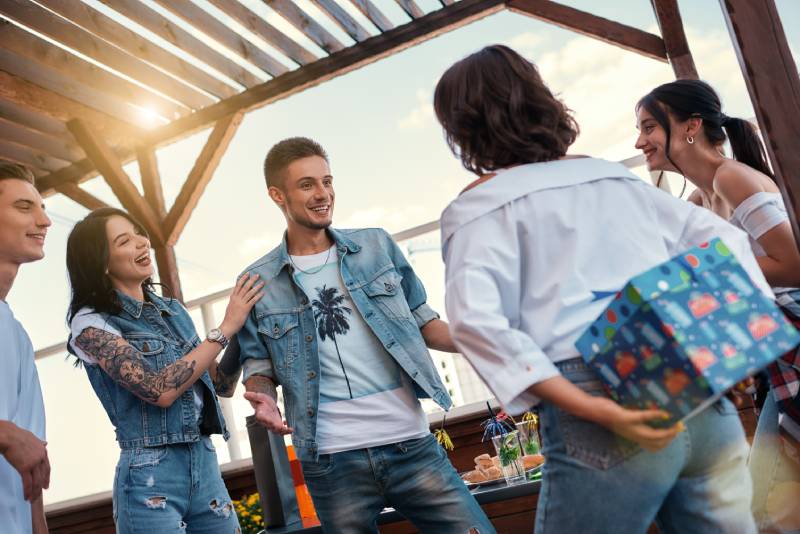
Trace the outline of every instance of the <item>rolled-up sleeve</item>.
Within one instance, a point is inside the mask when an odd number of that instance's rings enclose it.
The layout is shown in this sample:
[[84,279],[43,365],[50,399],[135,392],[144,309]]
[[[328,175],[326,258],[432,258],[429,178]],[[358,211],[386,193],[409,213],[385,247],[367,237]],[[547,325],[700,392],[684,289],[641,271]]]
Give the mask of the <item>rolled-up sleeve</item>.
[[242,381],[246,381],[251,375],[258,374],[269,378],[275,380],[272,362],[267,348],[258,333],[258,323],[253,309],[248,315],[248,317],[243,326],[237,334],[237,338],[240,346],[240,361],[242,365],[243,372]]
[[501,208],[460,228],[447,241],[445,249],[446,277],[446,308],[451,334],[458,349],[464,355],[498,400],[508,412],[514,414],[526,411],[539,400],[528,390],[532,385],[559,375],[559,371],[530,335],[518,328],[520,321],[520,296],[522,259],[511,218]]
[[399,273],[402,277],[401,285],[407,302],[417,324],[421,330],[429,321],[439,318],[439,314],[435,311],[426,303],[427,299],[427,295],[424,286],[405,257],[399,247],[389,234],[385,232],[385,237],[388,242],[389,251],[392,262]]

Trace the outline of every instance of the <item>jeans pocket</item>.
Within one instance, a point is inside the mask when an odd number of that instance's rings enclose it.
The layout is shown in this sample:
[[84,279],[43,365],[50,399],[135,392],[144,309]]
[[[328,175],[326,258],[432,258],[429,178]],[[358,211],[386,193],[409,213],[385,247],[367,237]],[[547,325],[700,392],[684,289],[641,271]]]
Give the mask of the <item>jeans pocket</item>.
[[211,438],[206,436],[204,436],[201,440],[203,445],[207,451],[211,452],[216,453],[216,449]]
[[[634,443],[619,436],[599,425],[567,413],[560,409],[554,407],[558,428],[563,438],[566,454],[572,458],[590,467],[601,470],[607,470],[621,463],[641,450],[639,446]],[[593,396],[608,397],[599,381],[584,382],[574,384]]]
[[317,478],[327,476],[333,472],[335,465],[333,454],[321,454],[316,461],[301,461],[302,472],[305,478]]
[[167,446],[160,446],[158,447],[150,447],[133,449],[130,456],[129,468],[132,469],[147,467],[156,466],[167,456]]

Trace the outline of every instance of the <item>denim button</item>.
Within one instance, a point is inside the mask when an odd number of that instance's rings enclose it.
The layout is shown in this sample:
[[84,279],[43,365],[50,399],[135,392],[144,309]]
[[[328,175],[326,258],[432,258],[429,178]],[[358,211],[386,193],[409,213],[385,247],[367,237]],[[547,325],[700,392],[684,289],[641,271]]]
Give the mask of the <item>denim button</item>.
[[394,341],[390,341],[386,346],[386,348],[390,348],[395,345],[395,342]]
[[307,411],[307,415],[310,417],[312,417],[314,414],[314,410],[312,409],[308,409]]
[[315,371],[309,371],[307,374],[308,378],[311,379],[315,378],[316,376],[316,375]]
[[279,325],[275,324],[273,330],[275,334],[278,334],[280,331]]
[[394,290],[394,286],[390,283],[388,283],[388,282],[384,284],[385,290],[388,292],[390,292]]
[[305,340],[310,343],[313,339],[311,335],[306,335]]
[[301,300],[301,304],[303,305],[307,305],[308,303],[309,302],[307,297],[303,297]]

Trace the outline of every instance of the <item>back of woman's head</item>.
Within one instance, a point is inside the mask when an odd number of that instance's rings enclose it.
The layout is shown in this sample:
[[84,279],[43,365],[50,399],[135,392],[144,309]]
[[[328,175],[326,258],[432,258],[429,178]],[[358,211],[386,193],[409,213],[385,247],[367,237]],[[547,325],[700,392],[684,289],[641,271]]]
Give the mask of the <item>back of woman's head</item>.
[[712,87],[704,81],[683,79],[658,86],[640,100],[635,109],[646,109],[666,132],[666,152],[669,159],[670,133],[670,125],[667,113],[671,114],[679,123],[694,118],[702,118],[702,131],[712,145],[719,146],[729,138],[734,159],[735,159],[773,178],[772,172],[769,167],[763,145],[754,126],[746,120],[727,116],[722,112],[720,98]]
[[[109,249],[106,225],[109,218],[113,216],[120,216],[128,219],[144,236],[146,233],[142,225],[125,212],[115,208],[102,208],[93,211],[74,226],[68,238],[66,260],[72,295],[67,317],[69,323],[82,307],[87,307],[102,313],[116,313],[120,310],[119,302],[107,270],[109,259]],[[145,284],[150,284],[149,279]]]
[[434,101],[436,115],[445,132],[447,143],[466,169],[477,174],[522,164],[554,160],[563,156],[577,137],[579,129],[568,108],[552,94],[541,78],[535,66],[510,48],[493,44],[455,63],[443,74],[436,87]]

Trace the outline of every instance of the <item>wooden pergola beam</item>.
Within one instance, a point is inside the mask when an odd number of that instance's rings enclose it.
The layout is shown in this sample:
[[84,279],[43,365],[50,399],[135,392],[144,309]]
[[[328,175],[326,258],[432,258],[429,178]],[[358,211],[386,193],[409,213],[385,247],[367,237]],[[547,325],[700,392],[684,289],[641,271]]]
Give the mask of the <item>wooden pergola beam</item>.
[[509,0],[506,5],[512,11],[535,18],[584,35],[594,38],[653,59],[666,62],[668,58],[664,42],[660,37],[633,27],[604,18],[549,0]]
[[421,17],[425,15],[425,12],[418,6],[414,0],[395,0],[400,6],[412,19],[416,19]]
[[74,143],[65,139],[52,136],[25,127],[17,123],[11,122],[0,117],[0,138],[9,141],[29,147],[65,161],[73,162],[85,157],[85,153]]
[[80,119],[72,119],[67,125],[71,132],[97,169],[103,176],[110,187],[125,209],[141,222],[151,236],[151,241],[159,245],[164,243],[163,233],[161,229],[161,222],[154,211],[139,192],[123,168],[122,164],[116,155],[90,127]]
[[157,3],[196,28],[214,39],[247,61],[251,63],[271,76],[277,76],[289,70],[286,66],[256,46],[190,0],[156,0]]
[[[137,155],[145,200],[153,208],[162,224],[162,229],[167,214],[160,175],[155,152],[152,148],[137,147]],[[174,246],[166,244],[154,244],[154,247],[160,282],[168,287],[172,296],[184,302]]]
[[174,246],[188,221],[202,194],[208,184],[227,149],[242,120],[244,113],[240,111],[222,119],[216,124],[175,201],[164,222],[166,238],[165,244]]
[[171,44],[177,47],[215,69],[225,76],[245,87],[249,87],[262,83],[263,79],[257,76],[228,58],[178,25],[172,22],[139,0],[99,0],[104,4],[152,32]]
[[676,0],[651,0],[669,61],[677,79],[695,79],[699,78],[688,43],[678,5]]
[[338,26],[356,42],[361,42],[371,37],[368,31],[356,20],[334,0],[311,0],[318,9],[325,14]]
[[280,51],[293,61],[299,65],[304,65],[317,60],[316,56],[269,23],[237,0],[208,0],[222,11],[239,22],[244,27],[260,37]]
[[[385,57],[500,11],[504,10],[504,0],[462,0],[447,7],[430,13],[412,23],[399,26],[393,30],[373,37],[313,63],[289,72],[208,107],[149,132],[141,142],[149,146],[157,147],[200,131],[224,117],[240,111],[250,111],[295,94],[379,60]],[[57,176],[48,177],[40,191],[44,196],[53,186],[65,181],[81,182],[89,178],[85,172],[91,173],[91,165],[83,159],[72,168],[66,169]],[[133,157],[132,149],[121,158],[130,161]]]
[[340,41],[300,8],[291,0],[263,0],[270,8],[280,15],[318,46],[330,54],[344,49],[345,47]]
[[382,32],[386,32],[392,30],[395,26],[371,0],[350,0],[355,7]]
[[128,102],[133,102],[157,112],[164,117],[171,118],[189,112],[187,108],[114,74],[62,49],[35,35],[6,21],[0,21],[0,63],[4,69],[52,91],[109,114],[113,114],[131,122],[143,120]]
[[765,143],[775,177],[785,202],[796,241],[800,247],[800,174],[800,121],[800,79],[774,0],[720,0],[722,9]]
[[148,86],[193,109],[201,108],[214,102],[212,98],[179,81],[156,68],[97,37],[35,3],[25,0],[3,0],[0,4],[0,14],[63,44]]
[[42,0],[45,6],[97,36],[121,48],[131,54],[163,69],[190,84],[220,98],[231,96],[237,92],[233,87],[160,47],[130,29],[84,3],[71,0]]
[[21,145],[11,141],[0,139],[0,154],[11,160],[42,171],[54,172],[69,166],[69,161],[62,160],[54,157],[45,152],[26,146]]
[[19,106],[8,100],[0,98],[0,118],[4,119],[35,131],[63,139],[69,142],[73,140],[64,123],[44,114],[25,107]]
[[[143,137],[143,131],[134,124],[119,120],[115,117],[98,111],[91,107],[47,90],[16,75],[0,70],[0,101],[3,109],[13,117],[23,117],[18,122],[29,121],[33,127],[56,134],[60,131],[68,132],[64,123],[74,117],[80,117],[89,123],[107,142],[113,146],[132,150],[132,144]],[[57,130],[54,121],[62,126]]]
[[83,206],[91,211],[96,209],[109,207],[109,205],[81,188],[77,185],[73,183],[65,183],[58,187],[58,192],[63,194],[77,203]]

